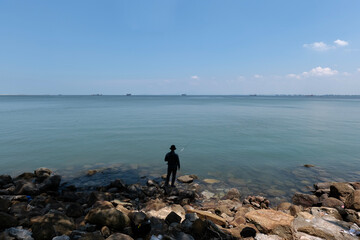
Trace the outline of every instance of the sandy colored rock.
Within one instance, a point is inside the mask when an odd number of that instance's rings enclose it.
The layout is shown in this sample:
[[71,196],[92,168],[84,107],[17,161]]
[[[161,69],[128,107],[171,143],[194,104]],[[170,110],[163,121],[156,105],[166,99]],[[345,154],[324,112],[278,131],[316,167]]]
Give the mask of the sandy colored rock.
[[122,230],[126,227],[130,225],[130,220],[128,216],[114,208],[108,209],[104,209],[94,208],[96,209],[91,209],[87,215],[85,217],[85,221],[100,226],[107,226],[118,230]]
[[230,190],[225,194],[224,199],[228,199],[231,200],[236,199],[240,199],[241,195],[239,190],[235,188],[230,188],[232,189],[228,189]]
[[205,179],[202,181],[208,184],[213,184],[221,182],[220,181],[216,179]]
[[292,198],[293,203],[297,205],[300,205],[306,207],[310,207],[317,204],[318,202],[318,198],[316,196],[308,194],[299,193],[295,193],[293,197]]
[[360,211],[360,190],[354,190],[347,198],[345,204],[346,208],[355,209],[353,210]]
[[270,209],[262,209],[248,212],[245,216],[248,221],[254,224],[260,232],[268,234],[274,234],[290,240],[293,234],[292,228],[292,224],[294,217],[279,211],[277,211]]
[[327,207],[335,208],[336,207],[340,207],[344,205],[344,203],[340,200],[336,198],[332,197],[330,197],[323,199],[321,202],[322,206]]
[[334,197],[339,199],[343,201],[345,201],[348,196],[355,190],[349,183],[341,182],[335,182],[337,183],[333,183],[330,187],[330,197]]
[[330,216],[334,218],[335,219],[339,220],[343,220],[340,214],[335,208],[319,207],[312,207],[310,211],[312,215],[317,217]]
[[221,226],[226,225],[226,220],[221,217],[218,216],[218,215],[205,211],[193,209],[189,209],[188,211],[187,209],[187,213],[196,213],[201,220],[209,220]]
[[176,179],[180,182],[185,183],[189,183],[193,182],[194,179],[189,175],[184,175],[179,177]]

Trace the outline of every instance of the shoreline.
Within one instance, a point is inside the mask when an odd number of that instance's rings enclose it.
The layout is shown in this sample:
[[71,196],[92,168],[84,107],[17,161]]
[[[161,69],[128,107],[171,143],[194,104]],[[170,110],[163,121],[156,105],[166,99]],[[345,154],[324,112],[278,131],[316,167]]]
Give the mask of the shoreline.
[[[175,188],[163,187],[164,183],[160,177],[156,179],[143,179],[143,183],[127,184],[120,179],[105,180],[104,184],[78,188],[70,182],[61,183],[62,177],[45,168],[40,168],[31,173],[25,173],[13,178],[8,175],[0,175],[0,239],[110,239],[165,239],[241,239],[246,236],[250,239],[359,239],[355,234],[360,233],[360,182],[344,183],[314,183],[313,194],[295,193],[291,202],[283,202],[275,206],[263,196],[243,196],[237,188],[231,188],[222,196],[217,197],[198,183],[196,175],[181,176]],[[85,178],[89,179],[100,172],[90,171]],[[209,183],[215,179],[207,179]]]

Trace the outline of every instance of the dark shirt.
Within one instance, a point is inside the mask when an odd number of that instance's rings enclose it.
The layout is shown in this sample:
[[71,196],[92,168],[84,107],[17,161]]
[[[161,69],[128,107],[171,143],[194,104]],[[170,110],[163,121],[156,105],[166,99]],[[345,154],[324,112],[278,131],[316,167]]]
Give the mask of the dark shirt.
[[172,151],[168,153],[167,153],[165,157],[165,161],[169,162],[168,163],[168,168],[175,168],[176,170],[177,166],[180,170],[180,163],[178,155],[173,151]]

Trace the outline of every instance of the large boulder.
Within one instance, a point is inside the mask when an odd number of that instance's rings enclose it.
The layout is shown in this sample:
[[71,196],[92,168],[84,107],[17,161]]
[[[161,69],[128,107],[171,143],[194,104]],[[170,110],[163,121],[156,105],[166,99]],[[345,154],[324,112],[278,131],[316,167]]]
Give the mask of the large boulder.
[[360,190],[354,190],[347,198],[345,204],[346,208],[355,209],[353,210],[360,211]]
[[10,175],[0,175],[0,188],[4,188],[2,187],[8,184],[12,183],[12,179]]
[[348,230],[351,224],[341,221],[337,220],[332,217],[325,216],[320,218],[321,217],[315,217],[311,215],[311,217],[304,218],[303,216],[298,216],[294,221],[294,227],[295,231],[299,233],[299,232],[308,234],[322,239],[333,240],[354,240],[358,238],[349,234],[343,233]]
[[122,230],[126,227],[130,226],[130,220],[127,215],[124,214],[120,211],[114,208],[109,209],[93,208],[95,209],[91,209],[85,217],[85,221],[100,226],[107,226],[114,229],[118,230]]
[[317,204],[318,204],[319,201],[317,197],[313,195],[300,193],[295,193],[292,199],[293,203],[297,205],[300,205],[306,207],[311,207]]
[[344,203],[340,200],[336,198],[330,197],[329,198],[325,198],[325,199],[321,201],[322,206],[327,207],[333,208],[338,207],[340,207],[344,205]]
[[11,203],[10,200],[9,200],[5,198],[0,197],[0,211],[3,212],[7,212],[9,207],[10,207]]
[[330,187],[330,192],[329,196],[337,198],[343,201],[345,201],[348,196],[355,190],[349,183],[343,182],[335,182],[337,183],[333,183]]
[[275,234],[280,236],[286,239],[291,239],[293,234],[292,226],[294,218],[293,216],[277,211],[270,209],[262,209],[258,210],[247,212],[245,216],[249,222],[254,224],[259,231],[266,234]]
[[39,193],[39,189],[37,187],[33,182],[29,181],[20,180],[16,182],[15,194],[18,195],[29,195],[33,196],[38,194]]
[[34,171],[35,176],[37,179],[37,180],[41,182],[42,181],[49,177],[50,177],[50,176],[52,172],[50,169],[42,167],[43,168],[39,168]]
[[84,212],[83,208],[81,204],[74,202],[76,203],[69,203],[66,207],[66,215],[70,217],[77,218],[82,216]]

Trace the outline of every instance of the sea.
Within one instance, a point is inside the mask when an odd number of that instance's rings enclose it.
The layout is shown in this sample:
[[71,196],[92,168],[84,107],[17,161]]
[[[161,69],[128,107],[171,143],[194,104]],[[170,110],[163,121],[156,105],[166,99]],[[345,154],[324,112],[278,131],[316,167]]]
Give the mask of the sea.
[[[164,157],[172,144],[176,145],[182,167],[177,175],[194,174],[198,176],[198,180],[207,190],[220,196],[230,188],[238,188],[242,195],[263,195],[274,201],[289,200],[295,192],[307,192],[311,190],[314,183],[328,181],[360,181],[360,96],[160,96],[109,96],[105,95],[85,96],[60,96],[0,96],[0,174],[9,174],[15,176],[24,172],[31,172],[40,167],[46,167],[63,176],[63,180],[88,184],[118,178],[131,183],[151,178],[156,179],[167,171]],[[220,182],[213,184],[203,183],[202,179],[215,179]],[[87,170],[97,170],[93,178],[86,175]],[[314,167],[303,167],[307,163]]]

